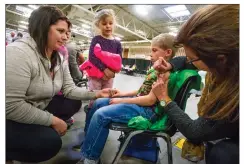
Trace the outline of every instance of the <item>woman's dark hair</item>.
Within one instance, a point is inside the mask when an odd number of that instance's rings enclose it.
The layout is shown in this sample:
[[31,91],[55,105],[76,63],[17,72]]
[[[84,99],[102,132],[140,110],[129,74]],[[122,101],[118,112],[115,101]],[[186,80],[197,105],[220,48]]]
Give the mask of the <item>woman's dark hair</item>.
[[32,12],[30,17],[29,20],[29,26],[28,28],[30,36],[34,39],[37,45],[37,49],[38,49],[42,56],[46,58],[46,55],[45,50],[47,46],[48,38],[48,33],[51,25],[53,25],[58,22],[56,21],[62,20],[66,21],[68,25],[68,28],[71,28],[72,25],[68,19],[61,10],[54,6],[42,6]]

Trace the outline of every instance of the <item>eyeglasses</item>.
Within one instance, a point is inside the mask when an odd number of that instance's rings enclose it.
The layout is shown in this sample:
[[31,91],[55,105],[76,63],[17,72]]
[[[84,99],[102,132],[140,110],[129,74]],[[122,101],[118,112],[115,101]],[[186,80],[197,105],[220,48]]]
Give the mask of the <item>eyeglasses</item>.
[[[187,60],[186,63],[189,64],[194,64],[192,63],[200,60],[202,59],[198,58],[196,58],[198,59]],[[188,57],[187,59],[189,59]]]

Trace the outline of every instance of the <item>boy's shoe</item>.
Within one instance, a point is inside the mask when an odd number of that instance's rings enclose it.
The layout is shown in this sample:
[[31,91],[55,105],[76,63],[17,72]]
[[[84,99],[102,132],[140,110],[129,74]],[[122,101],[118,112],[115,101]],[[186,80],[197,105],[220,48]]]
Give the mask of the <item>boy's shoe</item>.
[[74,123],[74,118],[72,117],[70,118],[69,119],[65,121],[67,125],[67,129],[71,129],[70,128]]
[[76,145],[72,147],[72,150],[75,151],[80,152],[81,150],[81,145]]
[[98,162],[101,160],[98,161],[86,159],[82,159],[75,164],[102,164]]
[[81,160],[76,163],[77,164],[84,164],[84,159]]
[[87,104],[85,107],[84,105],[84,112],[87,114],[90,108],[89,108]]

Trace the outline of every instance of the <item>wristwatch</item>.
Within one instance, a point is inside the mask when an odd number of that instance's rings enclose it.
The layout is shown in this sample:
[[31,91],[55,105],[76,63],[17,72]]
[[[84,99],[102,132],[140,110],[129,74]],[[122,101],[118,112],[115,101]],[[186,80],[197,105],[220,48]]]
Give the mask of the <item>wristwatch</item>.
[[164,108],[165,107],[171,102],[173,101],[168,97],[169,98],[164,99],[160,101],[159,105]]

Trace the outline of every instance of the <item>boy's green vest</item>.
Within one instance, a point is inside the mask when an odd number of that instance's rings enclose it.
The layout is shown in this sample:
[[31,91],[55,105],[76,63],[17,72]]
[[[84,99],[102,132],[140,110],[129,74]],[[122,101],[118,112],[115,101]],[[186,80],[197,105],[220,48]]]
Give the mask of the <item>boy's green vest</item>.
[[[171,72],[170,77],[169,75],[168,91],[169,97],[173,100],[175,99],[178,92],[187,80],[189,78],[193,76],[196,76],[196,81],[191,85],[191,89],[201,90],[200,89],[201,82],[201,78],[200,76],[196,70],[180,70],[182,71]],[[148,119],[141,117],[143,116],[138,116],[133,118],[128,122],[128,126],[132,128],[140,129],[141,130],[145,130],[147,129],[161,131],[161,130],[165,130],[167,127],[168,116],[165,114],[164,113],[164,109],[160,109],[162,108],[158,105],[160,104],[158,102],[155,111],[160,117],[159,118],[156,122],[152,124]],[[185,106],[184,109],[181,109],[185,111]]]

